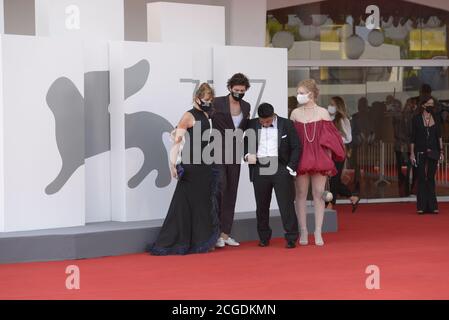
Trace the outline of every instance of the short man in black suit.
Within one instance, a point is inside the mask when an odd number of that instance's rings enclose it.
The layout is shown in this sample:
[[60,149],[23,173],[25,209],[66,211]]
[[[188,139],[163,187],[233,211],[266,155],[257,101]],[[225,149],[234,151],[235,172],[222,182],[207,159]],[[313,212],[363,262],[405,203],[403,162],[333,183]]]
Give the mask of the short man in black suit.
[[245,136],[245,155],[244,159],[248,162],[250,171],[250,179],[254,187],[257,209],[257,225],[260,241],[259,246],[265,247],[269,245],[272,233],[269,223],[269,216],[272,193],[274,188],[285,232],[285,236],[287,243],[286,248],[295,248],[298,237],[298,223],[294,205],[295,193],[294,180],[301,150],[301,144],[295,128],[291,120],[280,117],[274,113],[274,107],[266,102],[259,106],[258,112],[259,118],[250,120]]

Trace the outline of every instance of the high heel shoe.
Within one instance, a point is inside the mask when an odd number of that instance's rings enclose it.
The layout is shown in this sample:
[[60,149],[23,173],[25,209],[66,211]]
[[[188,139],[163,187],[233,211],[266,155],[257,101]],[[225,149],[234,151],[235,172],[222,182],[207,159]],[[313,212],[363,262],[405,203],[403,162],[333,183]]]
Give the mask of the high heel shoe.
[[324,246],[324,240],[323,240],[321,232],[316,232],[314,233],[315,239],[315,245],[320,246]]
[[299,243],[302,246],[304,246],[308,245],[308,232],[306,231],[301,231]]
[[357,209],[358,206],[361,199],[360,197],[356,197],[358,198],[356,202],[355,203],[351,203],[352,205],[352,213],[354,213]]

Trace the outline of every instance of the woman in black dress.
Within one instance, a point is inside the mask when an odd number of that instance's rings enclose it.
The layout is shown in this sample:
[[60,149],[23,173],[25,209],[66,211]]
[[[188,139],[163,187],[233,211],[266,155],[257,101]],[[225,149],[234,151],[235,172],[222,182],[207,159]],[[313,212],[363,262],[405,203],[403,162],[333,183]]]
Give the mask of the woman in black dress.
[[442,138],[441,131],[441,126],[435,114],[435,100],[431,97],[421,97],[417,114],[414,116],[412,124],[411,153],[410,159],[413,165],[417,166],[418,178],[417,205],[417,211],[419,214],[428,213],[438,213],[438,207],[435,188],[435,178],[438,162],[444,159]]
[[[173,177],[179,179],[166,217],[157,240],[150,251],[152,255],[182,255],[196,253],[206,253],[213,249],[219,236],[219,224],[214,191],[216,187],[213,177],[212,165],[205,163],[202,156],[204,149],[208,146],[211,126],[208,114],[211,108],[214,97],[214,91],[207,83],[203,83],[195,94],[193,108],[184,114],[172,136],[174,143],[170,155],[170,168]],[[182,156],[178,155],[182,149]]]

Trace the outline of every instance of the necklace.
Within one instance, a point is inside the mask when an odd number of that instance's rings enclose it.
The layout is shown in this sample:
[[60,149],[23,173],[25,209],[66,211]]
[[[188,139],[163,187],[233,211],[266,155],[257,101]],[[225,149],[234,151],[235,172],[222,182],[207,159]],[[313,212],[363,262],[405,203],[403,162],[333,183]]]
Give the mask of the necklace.
[[425,127],[428,128],[430,127],[430,125],[432,117],[431,115],[427,116],[426,117],[423,113],[422,117],[423,117]]
[[305,136],[306,138],[309,143],[313,143],[315,139],[316,133],[316,129],[317,121],[314,121],[314,124],[313,135],[311,139],[309,138],[307,129],[306,122],[309,123],[311,119],[313,119],[315,114],[316,114],[316,105],[315,105],[311,108],[315,111],[314,112],[310,120],[306,120],[305,113],[305,108],[303,108],[304,123],[303,121]]
[[422,114],[424,122],[424,126],[425,126],[427,140],[429,139],[430,135],[430,129],[431,115],[427,116],[423,114]]

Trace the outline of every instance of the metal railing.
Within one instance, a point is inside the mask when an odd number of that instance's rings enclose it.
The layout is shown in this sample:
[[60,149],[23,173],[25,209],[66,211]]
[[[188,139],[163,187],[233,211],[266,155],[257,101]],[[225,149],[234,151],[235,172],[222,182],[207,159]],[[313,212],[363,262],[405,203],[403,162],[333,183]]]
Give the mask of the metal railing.
[[[397,181],[396,155],[394,148],[394,143],[388,143],[381,141],[377,141],[370,144],[365,143],[358,147],[357,148],[357,159],[358,167],[365,176],[373,178],[377,178],[376,185],[382,183],[389,184],[393,181]],[[449,167],[448,158],[449,144],[443,144],[445,158],[443,162],[439,162],[436,175],[436,182],[437,186],[449,187]],[[407,170],[407,166],[403,166],[401,170]]]

